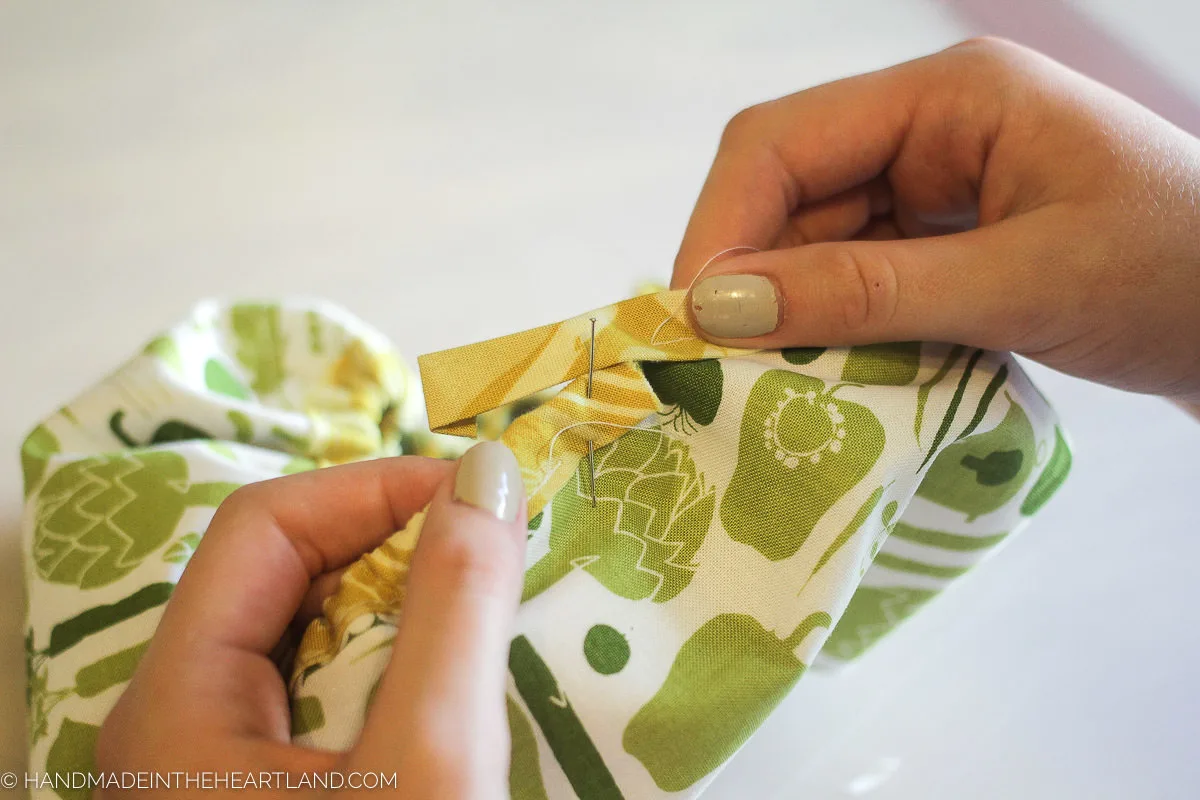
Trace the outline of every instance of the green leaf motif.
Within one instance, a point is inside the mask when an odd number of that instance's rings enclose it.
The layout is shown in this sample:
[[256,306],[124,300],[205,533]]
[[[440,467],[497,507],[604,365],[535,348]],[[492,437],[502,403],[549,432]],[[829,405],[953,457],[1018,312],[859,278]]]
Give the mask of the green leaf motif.
[[642,763],[660,788],[669,792],[683,791],[719,767],[743,745],[803,674],[807,666],[792,652],[816,629],[830,627],[832,618],[825,612],[815,612],[804,619],[786,638],[780,639],[750,615],[733,613],[721,614],[707,622],[682,645],[661,688],[629,721],[623,735],[623,748]]
[[195,532],[184,535],[175,540],[162,556],[164,562],[177,564],[183,564],[190,560],[201,540],[202,534]]
[[791,557],[799,550],[824,514],[863,479],[881,455],[885,440],[884,429],[870,409],[835,396],[840,386],[828,387],[818,379],[785,370],[768,370],[756,381],[749,395],[741,427],[736,469],[720,505],[721,521],[731,538],[753,547],[772,562]]
[[710,527],[715,505],[715,489],[706,486],[689,454],[689,447],[654,430],[632,430],[595,453],[597,507],[592,507],[588,463],[583,459],[575,476],[553,499],[549,552],[526,572],[524,600],[537,595],[577,568],[585,570],[614,593],[630,599],[670,600],[686,587],[697,569],[692,560]]
[[90,698],[98,695],[110,688],[127,682],[131,679],[138,663],[149,645],[148,640],[103,658],[77,671],[75,679],[75,691],[81,698]]
[[642,362],[641,367],[644,375],[661,403],[673,409],[685,427],[690,423],[706,426],[712,423],[715,418],[721,402],[723,390],[723,372],[719,361],[714,358],[696,361],[674,362]]
[[72,647],[85,638],[166,603],[174,589],[174,583],[160,582],[143,587],[131,595],[115,603],[97,606],[86,610],[69,619],[55,625],[51,632],[50,641],[44,653],[46,657],[53,657]]
[[32,555],[38,575],[48,581],[89,589],[107,585],[132,572],[145,558],[168,541],[189,505],[216,505],[237,487],[233,484],[199,484],[188,487],[188,464],[182,455],[164,450],[94,456],[66,464],[48,478],[37,497]]
[[282,332],[280,307],[274,305],[242,304],[233,307],[230,312],[231,328],[237,341],[236,356],[238,361],[252,376],[251,387],[258,395],[270,395],[280,388],[286,377],[286,370],[284,360],[286,341]]
[[61,776],[52,790],[63,800],[90,800],[92,789],[86,786],[76,789],[71,788],[70,773],[96,774],[94,754],[100,727],[65,718],[48,752],[46,764],[46,773]]

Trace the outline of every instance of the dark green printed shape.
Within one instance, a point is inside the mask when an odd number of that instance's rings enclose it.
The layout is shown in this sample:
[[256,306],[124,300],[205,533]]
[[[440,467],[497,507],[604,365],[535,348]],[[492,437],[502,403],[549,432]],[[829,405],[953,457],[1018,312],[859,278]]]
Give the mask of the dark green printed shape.
[[792,364],[799,365],[806,365],[813,362],[825,352],[827,348],[821,347],[800,347],[796,348],[786,348],[782,349],[781,354],[785,361]]
[[946,412],[935,436],[932,444],[921,465],[922,469],[934,456],[949,430],[960,406],[974,369],[984,352],[983,350],[976,350],[969,359]]
[[326,722],[322,704],[316,696],[304,696],[294,700],[291,705],[291,736],[296,737],[301,736],[322,728]]
[[1020,510],[1021,515],[1030,516],[1036,513],[1064,483],[1069,473],[1072,463],[1072,454],[1061,429],[1056,425],[1055,432],[1055,443],[1052,455],[1029,493],[1023,501]]
[[788,371],[770,369],[757,380],[750,393],[742,423],[736,469],[720,506],[721,520],[730,537],[751,546],[772,561],[794,556],[823,515],[867,474],[882,453],[885,441],[884,428],[868,408],[836,397],[839,386],[828,387],[820,380]]
[[247,443],[252,441],[254,437],[253,424],[249,417],[245,413],[232,409],[227,412],[227,416],[235,430],[235,438],[238,442]]
[[960,441],[972,435],[984,418],[991,403],[1000,388],[1007,381],[1008,369],[1007,365],[1002,365],[986,387],[976,411],[966,428],[956,437],[956,441]]
[[914,420],[914,431],[919,443],[925,408],[930,391],[942,381],[966,349],[964,345],[954,345],[948,353],[942,365],[934,375],[920,386],[918,390],[916,414]]
[[855,515],[822,555],[813,569],[812,575],[816,574],[863,525],[879,502],[882,496],[884,488],[880,485],[863,504]]
[[93,456],[62,466],[47,479],[37,497],[32,554],[37,573],[47,581],[72,585],[87,589],[107,585],[130,573],[141,561],[168,541],[189,506],[216,506],[239,486],[231,483],[202,483],[188,486],[188,461],[177,453],[166,450]]
[[703,426],[711,424],[715,418],[721,402],[723,389],[723,375],[720,362],[715,359],[685,362],[641,362],[643,373],[661,403],[674,409],[678,420],[684,425],[694,423]]
[[92,789],[86,786],[76,789],[71,789],[70,773],[96,774],[94,754],[100,727],[79,722],[65,717],[47,754],[46,771],[52,776],[57,775],[62,777],[56,782],[64,786],[54,785],[53,790],[57,796],[65,800],[91,800]]
[[174,584],[163,582],[148,585],[116,603],[96,606],[54,626],[51,632],[49,644],[44,652],[46,656],[53,657],[65,651],[85,638],[166,603],[174,588]]
[[132,677],[137,665],[149,644],[148,640],[103,658],[77,671],[75,679],[75,690],[77,695],[84,698],[93,697],[112,687],[128,682]]
[[947,447],[932,464],[917,491],[918,495],[941,505],[965,513],[970,520],[1000,508],[1019,491],[1032,471],[1035,457],[1035,435],[1027,416],[1019,405],[1010,401],[1009,409],[1003,421],[993,431],[976,435]]
[[921,342],[902,342],[855,346],[850,350],[843,368],[841,379],[846,382],[867,385],[879,385],[900,386],[909,384],[916,378],[920,365]]
[[219,361],[215,359],[210,359],[206,362],[204,375],[206,387],[211,391],[240,400],[249,400],[252,396],[250,390]]
[[21,462],[25,495],[27,496],[42,476],[49,458],[60,451],[60,446],[55,436],[43,426],[39,426],[31,432],[22,445],[21,452]]
[[548,800],[541,772],[537,741],[531,723],[519,706],[511,697],[506,695],[506,705],[511,744],[511,753],[509,775],[509,792],[511,800]]
[[534,597],[576,569],[585,570],[615,594],[634,600],[647,598],[660,603],[675,597],[691,580],[697,567],[692,561],[711,524],[715,503],[714,489],[706,486],[689,455],[689,446],[652,430],[632,430],[595,453],[597,506],[592,508],[588,462],[582,459],[575,476],[556,494],[551,507],[550,551],[526,572],[523,600]]
[[540,728],[551,750],[575,792],[581,800],[623,798],[618,786],[553,675],[526,637],[522,635],[512,641],[509,658],[509,667],[517,689],[534,719]]
[[881,588],[860,586],[853,596],[846,610],[823,647],[823,652],[844,660],[855,658],[874,644],[897,625],[912,614],[938,592],[931,590],[898,587],[892,588]]
[[207,440],[213,438],[211,434],[188,423],[177,420],[169,420],[161,424],[147,442],[138,442],[124,430],[125,411],[118,410],[110,417],[109,426],[111,431],[126,447],[139,448],[160,444],[180,441],[199,440]]
[[586,634],[583,646],[585,657],[592,668],[600,674],[609,675],[619,672],[626,666],[631,655],[629,643],[624,635],[612,627],[604,624],[596,624]]
[[831,626],[829,614],[818,612],[809,615],[789,636],[781,640],[750,615],[732,613],[719,615],[702,626],[682,646],[665,681],[653,698],[634,715],[623,733],[624,748],[641,762],[661,789],[672,792],[686,789],[724,763],[758,728],[807,668],[793,652],[813,630]]
[[251,387],[257,394],[268,395],[279,389],[286,377],[284,358],[286,341],[282,332],[280,307],[272,305],[246,304],[233,307],[230,312],[230,324],[237,343],[235,355],[238,361],[252,376]]

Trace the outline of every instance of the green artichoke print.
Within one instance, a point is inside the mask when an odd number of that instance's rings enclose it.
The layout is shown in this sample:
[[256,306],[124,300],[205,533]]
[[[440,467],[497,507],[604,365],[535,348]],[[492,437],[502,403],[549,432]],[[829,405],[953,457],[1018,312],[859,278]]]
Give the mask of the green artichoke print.
[[575,569],[585,569],[615,594],[634,600],[649,598],[659,603],[673,598],[688,585],[697,567],[692,560],[710,527],[715,505],[714,489],[707,487],[689,455],[689,447],[656,431],[634,429],[595,453],[597,507],[592,507],[587,460],[582,460],[575,476],[555,497],[551,507],[550,551],[526,572],[524,600],[536,596]]
[[1020,406],[1011,401],[1005,419],[992,431],[966,438],[944,449],[934,460],[917,491],[918,495],[941,505],[965,513],[970,520],[1000,508],[1019,491],[1032,471],[1035,458],[1035,434],[1028,418]]
[[182,456],[169,450],[95,456],[68,464],[51,474],[38,494],[32,555],[39,575],[45,580],[89,589],[110,584],[132,571],[147,557],[170,539],[188,506],[216,506],[239,485],[228,483],[207,483],[188,486],[188,463]]
[[644,374],[661,403],[669,407],[667,419],[676,429],[691,430],[697,424],[703,426],[711,424],[715,418],[722,398],[723,376],[720,362],[715,359],[685,362],[643,362],[641,366]]
[[883,452],[885,431],[870,409],[834,396],[840,386],[828,387],[818,379],[784,370],[769,370],[760,377],[751,390],[741,427],[737,467],[720,506],[721,521],[734,540],[750,545],[770,560],[780,560],[796,554],[822,516],[866,475]]
[[810,614],[784,640],[777,637],[752,616],[733,613],[721,614],[703,625],[680,649],[659,692],[632,717],[623,734],[623,747],[646,767],[659,787],[670,792],[684,790],[724,763],[756,730],[807,668],[793,652],[815,628],[829,628],[832,619],[824,611]]

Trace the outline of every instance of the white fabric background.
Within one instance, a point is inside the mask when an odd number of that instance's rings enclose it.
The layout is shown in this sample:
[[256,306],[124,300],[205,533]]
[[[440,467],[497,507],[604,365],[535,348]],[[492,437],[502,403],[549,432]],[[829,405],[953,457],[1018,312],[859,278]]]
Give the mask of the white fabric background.
[[[18,545],[19,440],[37,418],[91,382],[205,295],[266,296],[288,291],[328,296],[382,329],[410,356],[567,317],[628,295],[635,280],[665,276],[724,121],[742,106],[818,82],[937,50],[963,36],[952,19],[927,1],[607,4],[606,11],[539,1],[501,15],[479,2],[442,3],[436,10],[365,4],[0,4],[0,541],[0,770],[22,768],[24,748]],[[868,797],[895,800],[958,798],[1185,798],[1200,784],[1200,696],[1193,677],[1200,666],[1200,543],[1195,506],[1200,427],[1160,401],[1107,390],[1034,369],[1074,436],[1077,466],[1067,486],[1024,536],[845,675],[811,675],[713,786],[709,798]]]

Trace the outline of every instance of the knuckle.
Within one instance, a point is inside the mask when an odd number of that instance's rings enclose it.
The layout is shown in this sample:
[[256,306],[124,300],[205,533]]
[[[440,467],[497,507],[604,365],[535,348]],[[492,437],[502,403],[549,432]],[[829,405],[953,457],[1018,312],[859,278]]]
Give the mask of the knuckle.
[[860,248],[838,250],[833,261],[835,267],[834,282],[835,302],[842,315],[841,321],[848,333],[854,336],[868,336],[887,327],[895,315],[898,303],[898,287],[897,270],[892,258],[883,249]]
[[765,103],[745,108],[735,114],[726,125],[721,138],[722,144],[730,144],[744,141],[755,136],[757,132],[761,131],[765,114]]

